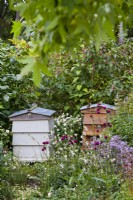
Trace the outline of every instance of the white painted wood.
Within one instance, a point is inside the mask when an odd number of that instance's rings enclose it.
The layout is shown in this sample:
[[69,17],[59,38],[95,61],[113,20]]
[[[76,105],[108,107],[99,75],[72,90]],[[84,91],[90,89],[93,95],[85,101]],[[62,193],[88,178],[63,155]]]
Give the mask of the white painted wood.
[[13,121],[12,130],[13,134],[15,132],[30,132],[28,133],[33,132],[49,132],[49,125],[48,120],[39,120],[37,121]]
[[42,147],[44,146],[14,146],[13,149],[14,156],[17,157],[18,160],[23,161],[33,162],[36,161],[43,161],[47,159],[48,159],[49,155],[49,147],[47,147],[46,151],[42,151]]
[[49,121],[49,131],[51,132],[52,131],[54,127],[54,122],[52,117]]
[[42,142],[47,141],[49,141],[49,133],[14,133],[13,136],[13,140],[12,144],[15,145],[42,145]]

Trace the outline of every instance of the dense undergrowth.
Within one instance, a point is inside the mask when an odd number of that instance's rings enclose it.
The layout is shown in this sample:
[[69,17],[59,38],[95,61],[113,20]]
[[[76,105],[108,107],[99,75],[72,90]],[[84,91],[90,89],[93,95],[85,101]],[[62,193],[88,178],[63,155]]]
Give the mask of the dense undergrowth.
[[53,146],[52,154],[48,160],[40,163],[21,163],[13,156],[11,152],[2,150],[2,146],[1,145],[0,168],[1,173],[0,176],[0,199],[20,200],[22,199],[29,200],[42,200],[47,199],[56,200],[75,200],[80,199],[89,200],[115,200],[131,200],[133,192],[132,176],[133,162],[133,147],[129,146],[128,141],[123,141],[121,136],[116,135],[112,136],[112,126],[105,129],[102,135],[98,138],[94,137],[89,147],[89,150],[82,150],[82,137],[81,133],[82,127],[82,120],[81,116],[74,117],[67,114],[63,114],[55,119],[55,125],[54,130],[55,136],[52,141],[43,141],[43,146],[42,151],[45,152],[49,145]]

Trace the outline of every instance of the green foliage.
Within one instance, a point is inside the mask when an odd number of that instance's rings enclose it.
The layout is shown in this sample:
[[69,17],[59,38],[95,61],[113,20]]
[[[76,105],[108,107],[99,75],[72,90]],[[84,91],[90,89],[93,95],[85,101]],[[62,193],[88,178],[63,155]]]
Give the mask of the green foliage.
[[112,104],[114,104],[114,100],[116,95],[120,94],[124,98],[132,90],[133,84],[132,70],[133,62],[132,55],[133,49],[131,40],[124,44],[118,47],[114,42],[104,43],[100,48],[99,52],[97,52],[92,42],[90,45],[84,44],[82,41],[77,49],[76,47],[73,52],[68,53],[64,51],[60,54],[56,54],[52,55],[49,64],[49,68],[54,76],[50,77],[43,76],[41,86],[40,84],[41,99],[45,98],[45,103],[46,107],[50,107],[57,110],[61,113],[65,111],[71,113],[75,112],[79,112],[80,107],[86,104],[91,103],[100,102],[100,101]]
[[116,134],[121,136],[123,140],[127,141],[128,144],[132,146],[133,146],[133,93],[132,93],[130,94],[129,95],[128,100],[124,102],[125,101],[119,100],[118,101],[118,112],[114,119],[113,118],[112,125],[113,125],[111,129],[113,134],[116,135]]
[[[25,79],[18,80],[18,73],[19,75],[22,68],[24,66],[18,62],[14,53],[15,51],[15,47],[7,43],[4,43],[1,39],[0,42],[0,95],[0,119],[1,123],[0,125],[6,129],[10,128],[9,127],[9,125],[8,116],[13,112],[19,110],[24,109],[28,107],[33,103],[37,101],[38,96],[36,94],[37,90],[36,90],[32,80],[31,80],[30,76]],[[20,53],[24,53],[19,51],[18,51]]]
[[9,2],[8,0],[4,1],[6,0],[0,0],[0,37],[5,40],[6,40],[12,37],[12,34],[9,32],[11,32],[12,20],[14,20],[16,16],[15,17],[16,12],[9,9]]
[[[125,158],[130,166],[128,167],[132,169],[130,165],[132,161],[132,157],[128,159],[126,155],[132,154],[132,149],[126,146],[128,152],[122,151],[125,149],[125,145],[116,135],[117,141],[113,139],[112,150],[109,144],[112,140],[106,138],[94,139],[93,148],[86,151],[81,150],[81,147],[73,137],[76,137],[81,127],[81,117],[74,117],[63,114],[56,119],[55,128],[55,138],[49,142],[53,147],[52,153],[49,159],[39,163],[21,163],[14,158],[12,154],[5,154],[0,151],[0,200],[8,199],[12,200],[17,199],[34,199],[38,200],[43,199],[47,200],[48,199],[55,200],[61,199],[70,200],[85,199],[83,200],[102,199],[109,200],[118,199],[122,199],[130,200],[132,188],[129,170],[124,171],[125,167]],[[98,142],[101,139],[102,143]],[[121,149],[121,151],[116,151]],[[44,143],[49,145],[48,143]]]
[[60,137],[66,135],[68,135],[74,137],[74,138],[79,140],[80,137],[82,133],[82,120],[81,116],[72,117],[74,116],[67,114],[62,113],[64,114],[61,115],[57,118],[55,118],[54,123],[54,133],[56,137]]
[[7,151],[9,147],[10,149],[11,145],[12,133],[11,134],[10,130],[7,130],[3,129],[0,125],[0,141],[3,145],[4,150]]
[[[19,22],[14,22],[12,32],[15,34],[13,35],[17,37],[22,25],[25,30],[24,31],[31,43],[32,48],[33,52],[38,54],[40,59],[44,66],[46,66],[47,58],[49,57],[49,53],[54,52],[59,50],[63,47],[67,49],[78,44],[80,38],[86,39],[84,40],[88,42],[91,38],[95,41],[95,45],[98,50],[102,41],[109,41],[109,38],[115,39],[115,26],[121,22],[124,24],[123,29],[127,26],[132,27],[132,11],[133,5],[132,1],[121,0],[111,0],[107,2],[105,0],[99,1],[92,1],[84,0],[86,1],[79,0],[73,1],[69,0],[65,1],[60,1],[46,0],[45,2],[41,0],[35,1],[18,1],[17,5],[15,0],[10,0],[10,5],[14,10],[19,11],[20,15],[24,20],[21,25]],[[37,76],[35,79],[37,85]],[[38,68],[39,72],[41,70]],[[31,67],[34,68],[34,65]]]
[[39,178],[41,181],[40,190],[42,193],[44,198],[49,199],[47,198],[54,199],[61,199],[65,196],[67,196],[67,199],[85,199],[85,200],[94,198],[99,199],[109,199],[109,197],[119,190],[122,182],[123,182],[119,173],[116,174],[116,168],[114,164],[110,159],[106,160],[104,158],[100,158],[98,154],[92,151],[84,152],[80,151],[75,145],[69,145],[66,151],[66,145],[59,147],[53,155],[53,157],[47,162],[42,165],[36,166],[38,173]]

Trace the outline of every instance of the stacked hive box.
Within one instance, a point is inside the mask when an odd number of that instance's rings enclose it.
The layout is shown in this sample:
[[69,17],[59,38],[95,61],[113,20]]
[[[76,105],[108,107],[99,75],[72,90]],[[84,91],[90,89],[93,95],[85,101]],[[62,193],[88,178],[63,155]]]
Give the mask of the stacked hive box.
[[30,162],[37,161],[41,161],[47,159],[48,156],[49,158],[50,151],[50,147],[48,144],[45,152],[42,152],[43,142],[46,141],[50,141],[51,134],[50,134],[53,128],[53,120],[52,116],[55,112],[55,111],[42,108],[38,107],[33,108],[35,109],[28,109],[17,112],[16,112],[10,116],[9,117],[12,122],[13,142],[12,140],[13,150],[13,154],[21,161],[26,161]]
[[88,142],[90,142],[92,137],[94,136],[99,137],[99,136],[107,126],[111,126],[109,122],[109,118],[113,115],[114,115],[116,110],[115,106],[110,105],[102,103],[97,103],[99,104],[93,104],[81,107],[81,112],[83,115],[83,149],[86,148],[87,148]]

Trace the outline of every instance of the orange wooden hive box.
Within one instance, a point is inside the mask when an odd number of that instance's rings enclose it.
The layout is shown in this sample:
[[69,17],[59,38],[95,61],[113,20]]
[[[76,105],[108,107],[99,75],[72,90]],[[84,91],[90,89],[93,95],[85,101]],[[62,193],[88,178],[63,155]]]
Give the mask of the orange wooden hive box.
[[82,147],[85,148],[86,148],[86,143],[90,141],[93,136],[99,137],[101,133],[102,133],[105,128],[111,126],[110,122],[109,121],[111,117],[112,116],[114,115],[116,111],[116,107],[115,106],[103,103],[95,103],[97,104],[92,104],[84,106],[80,108],[81,112],[83,115],[83,136]]

